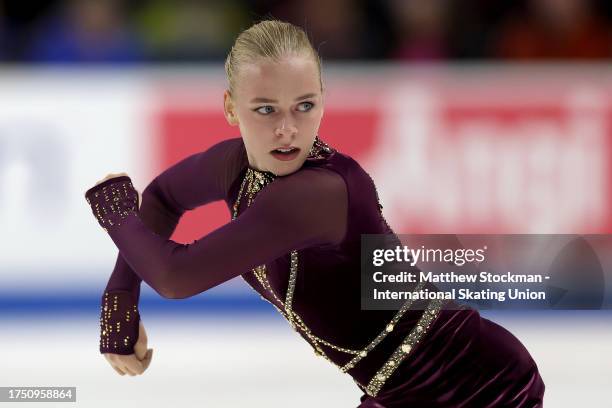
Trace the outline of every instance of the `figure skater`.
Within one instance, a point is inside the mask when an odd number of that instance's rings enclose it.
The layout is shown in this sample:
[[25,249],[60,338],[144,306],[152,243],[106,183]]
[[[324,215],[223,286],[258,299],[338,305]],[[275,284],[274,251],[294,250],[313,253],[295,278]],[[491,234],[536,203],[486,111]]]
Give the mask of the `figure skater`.
[[[224,64],[229,85],[224,94],[224,113],[229,124],[239,128],[241,137],[229,139],[188,157],[159,174],[142,192],[142,200],[126,173],[110,174],[84,193],[95,216],[120,251],[102,298],[100,322],[100,351],[119,374],[138,375],[145,371],[153,357],[137,307],[142,279],[164,298],[179,299],[194,296],[239,275],[263,298],[275,306],[292,327],[311,345],[315,353],[350,375],[362,392],[360,407],[542,407],[544,384],[533,359],[519,340],[502,327],[480,316],[477,310],[466,306],[449,309],[440,300],[426,301],[419,307],[408,302],[397,311],[362,310],[360,295],[360,234],[395,234],[384,218],[373,181],[356,161],[324,142],[317,134],[324,110],[324,93],[319,56],[302,29],[283,21],[261,21],[239,34]],[[169,239],[183,213],[216,200],[225,200],[233,220],[190,244],[180,244]]]

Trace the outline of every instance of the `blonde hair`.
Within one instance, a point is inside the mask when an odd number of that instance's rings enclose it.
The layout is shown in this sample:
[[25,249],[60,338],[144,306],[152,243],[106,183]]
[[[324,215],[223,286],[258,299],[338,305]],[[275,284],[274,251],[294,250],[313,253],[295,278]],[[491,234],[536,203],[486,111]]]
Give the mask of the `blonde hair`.
[[236,79],[240,65],[247,63],[253,63],[262,58],[267,58],[273,61],[278,61],[287,56],[311,56],[315,61],[317,65],[321,87],[322,91],[321,66],[321,61],[318,53],[313,47],[307,35],[303,29],[290,23],[278,20],[263,20],[253,25],[239,34],[225,61],[225,70],[229,86],[230,93],[234,94]]

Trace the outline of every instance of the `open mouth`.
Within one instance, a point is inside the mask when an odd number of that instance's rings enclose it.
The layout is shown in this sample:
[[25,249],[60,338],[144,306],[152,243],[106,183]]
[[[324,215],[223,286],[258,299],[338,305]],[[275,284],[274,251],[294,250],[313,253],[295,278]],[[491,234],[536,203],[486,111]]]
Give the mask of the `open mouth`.
[[295,147],[290,147],[288,148],[278,148],[271,151],[271,154],[277,159],[284,161],[292,160],[296,158],[298,156],[300,149]]

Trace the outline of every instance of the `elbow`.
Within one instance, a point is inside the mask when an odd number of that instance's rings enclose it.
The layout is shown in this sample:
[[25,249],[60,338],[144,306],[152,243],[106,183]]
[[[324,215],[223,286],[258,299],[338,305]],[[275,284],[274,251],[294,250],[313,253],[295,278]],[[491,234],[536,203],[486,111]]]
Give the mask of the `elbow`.
[[177,299],[181,298],[177,295],[176,291],[171,288],[164,285],[157,288],[156,289],[157,293],[162,297],[166,299]]
[[165,267],[160,274],[160,278],[155,289],[159,295],[166,299],[183,299],[193,295],[189,292],[189,286],[181,285],[179,277],[180,275],[175,268],[169,267]]
[[147,282],[160,296],[166,299],[175,299],[177,295],[177,288],[173,284],[175,280],[171,279],[172,275],[168,267],[161,267],[155,271],[155,279],[150,282]]
[[166,299],[181,299],[186,297],[181,292],[178,287],[173,284],[174,283],[171,279],[165,278],[158,286],[156,289],[159,295]]
[[157,270],[154,289],[164,298],[171,299],[183,299],[191,297],[203,292],[215,286],[219,283],[208,270],[195,265],[185,257],[175,256],[164,257],[165,259],[157,263]]
[[159,292],[162,297],[166,299],[184,299],[189,297],[192,296],[181,291],[171,287],[170,288],[166,287]]

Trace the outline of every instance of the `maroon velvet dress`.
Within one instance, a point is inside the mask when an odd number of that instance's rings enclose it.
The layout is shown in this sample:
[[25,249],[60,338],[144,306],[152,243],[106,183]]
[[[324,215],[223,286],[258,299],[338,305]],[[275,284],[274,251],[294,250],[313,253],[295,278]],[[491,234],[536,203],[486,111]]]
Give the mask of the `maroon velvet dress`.
[[[353,159],[329,146],[317,137],[308,158],[299,170],[284,177],[250,168],[242,138],[225,140],[202,152],[189,156],[160,174],[144,189],[142,206],[138,211],[138,196],[128,177],[116,177],[91,188],[86,197],[100,225],[107,231],[120,253],[102,298],[100,353],[131,354],[138,335],[140,283],[142,279],[163,297],[177,299],[193,296],[239,275],[266,300],[273,304],[292,326],[313,348],[314,352],[350,375],[363,393],[360,407],[541,407],[545,388],[536,364],[519,340],[502,327],[480,316],[476,310],[454,303],[449,309],[447,301],[431,301],[422,305],[407,304],[398,311],[361,310],[360,261],[361,234],[394,234],[382,214],[375,187],[370,177]],[[217,200],[225,200],[233,220],[189,245],[168,240],[184,212]]]

